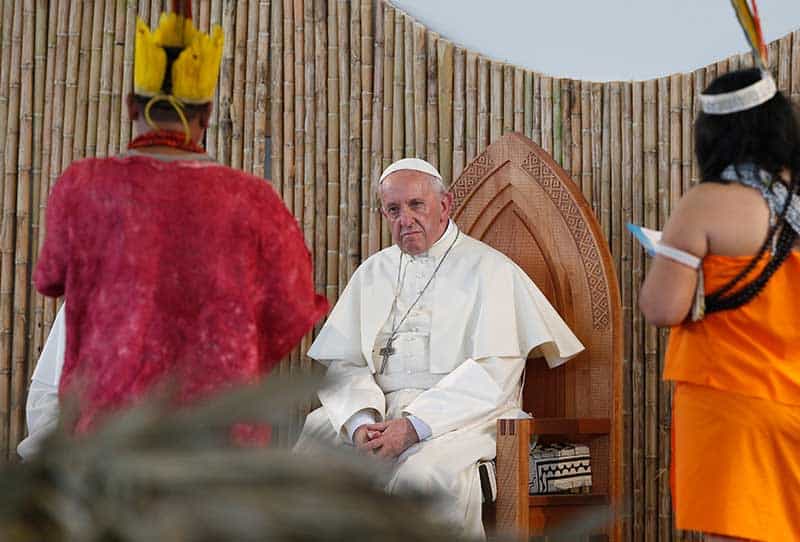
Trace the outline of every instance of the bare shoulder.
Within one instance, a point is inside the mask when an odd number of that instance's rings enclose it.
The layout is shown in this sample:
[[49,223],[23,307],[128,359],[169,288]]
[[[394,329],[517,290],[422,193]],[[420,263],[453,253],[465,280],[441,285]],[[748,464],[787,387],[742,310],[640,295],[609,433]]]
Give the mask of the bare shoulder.
[[749,254],[757,250],[766,235],[769,219],[769,210],[760,193],[756,190],[737,183],[722,183],[706,182],[693,187],[681,200],[672,214],[665,230],[665,236],[674,237],[686,237],[690,229],[698,236],[701,231],[705,238],[707,251],[714,254],[731,255]]
[[670,217],[671,222],[673,218],[685,221],[691,221],[697,224],[717,224],[731,220],[757,220],[767,218],[768,209],[761,195],[756,190],[737,183],[723,183],[705,182],[695,186],[686,193],[681,199]]

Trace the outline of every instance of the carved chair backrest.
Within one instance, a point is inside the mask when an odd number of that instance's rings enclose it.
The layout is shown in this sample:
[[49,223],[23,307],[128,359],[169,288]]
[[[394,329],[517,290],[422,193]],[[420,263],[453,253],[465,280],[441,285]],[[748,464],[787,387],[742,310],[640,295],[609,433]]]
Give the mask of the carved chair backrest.
[[613,434],[620,430],[622,325],[619,292],[609,249],[596,219],[578,187],[544,150],[520,134],[510,133],[491,145],[471,162],[451,187],[454,198],[454,220],[464,232],[503,252],[518,264],[535,282],[586,347],[585,352],[558,368],[550,371],[542,359],[529,359],[523,398],[523,408],[538,417],[598,417],[611,419]]

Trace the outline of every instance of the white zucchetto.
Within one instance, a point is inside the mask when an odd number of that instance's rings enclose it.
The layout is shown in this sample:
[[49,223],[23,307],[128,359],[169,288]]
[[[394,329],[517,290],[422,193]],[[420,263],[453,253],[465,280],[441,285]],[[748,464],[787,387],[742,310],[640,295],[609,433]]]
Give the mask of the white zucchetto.
[[386,177],[395,172],[403,170],[412,170],[422,172],[437,178],[441,181],[443,181],[441,174],[439,172],[433,165],[426,161],[418,158],[403,158],[389,165],[382,173],[379,180],[379,184],[383,182]]

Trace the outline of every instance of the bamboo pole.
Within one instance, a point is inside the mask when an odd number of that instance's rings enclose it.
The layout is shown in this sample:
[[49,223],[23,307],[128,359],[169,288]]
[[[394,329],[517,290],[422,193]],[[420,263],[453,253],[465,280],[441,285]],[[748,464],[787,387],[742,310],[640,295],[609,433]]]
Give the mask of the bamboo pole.
[[[222,106],[221,98],[223,83],[220,77],[214,97],[212,110],[205,136],[206,142],[205,141],[206,150],[209,155],[219,159],[220,155],[218,148],[219,130],[220,120],[223,113],[221,110]],[[223,17],[222,0],[211,0],[211,4],[209,8],[209,24],[212,26],[216,24],[221,26],[225,32]],[[230,40],[230,34],[225,33],[229,42]]]
[[[222,105],[226,108],[223,125],[226,145],[230,140],[230,151],[228,155],[231,166],[237,169],[243,169],[248,172],[252,172],[252,154],[244,149],[253,147],[253,123],[255,119],[252,92],[247,98],[245,89],[252,86],[252,71],[251,62],[255,60],[255,28],[258,23],[257,13],[250,13],[251,7],[256,7],[256,2],[229,2],[234,6],[229,20],[233,30],[226,41],[233,41],[233,82],[230,97],[230,105]],[[249,161],[244,157],[249,154]]]
[[[329,176],[328,167],[328,141],[329,131],[327,114],[328,110],[328,43],[326,26],[328,17],[327,0],[314,0],[314,24],[315,76],[314,91],[316,99],[316,132],[315,151],[316,155],[315,176],[315,240],[314,245],[315,291],[324,293],[327,288],[327,255],[328,245],[327,218],[328,202],[327,185]],[[314,331],[319,333],[320,323]]]
[[368,162],[369,166],[366,176],[366,183],[363,189],[362,199],[368,202],[369,219],[368,230],[369,240],[366,254],[373,254],[381,249],[381,216],[379,212],[379,201],[377,196],[378,180],[383,167],[384,154],[390,152],[384,148],[383,134],[384,124],[383,120],[384,104],[386,100],[384,82],[386,74],[384,68],[386,40],[387,40],[385,23],[384,4],[379,2],[376,6],[375,20],[374,51],[373,97],[372,108],[370,155]]
[[[121,152],[127,143],[123,144],[121,131],[123,124],[129,134],[130,124],[127,120],[127,112],[124,103],[124,96],[132,90],[130,85],[125,86],[125,80],[130,81],[129,65],[127,63],[126,51],[131,48],[128,44],[128,26],[131,26],[130,35],[133,36],[134,21],[131,8],[126,0],[116,0],[117,4],[114,25],[114,45],[113,74],[111,78],[111,107],[110,114],[111,120],[108,137],[108,154],[113,155]],[[130,25],[126,24],[130,20]]]
[[705,85],[709,85],[718,76],[717,72],[718,68],[718,64],[713,63],[705,67]]
[[305,230],[304,226],[305,222],[305,189],[306,177],[305,170],[306,112],[305,108],[306,100],[305,74],[304,67],[306,63],[305,53],[304,0],[293,0],[294,78],[294,154],[293,179],[294,183],[293,206],[293,211],[301,230]]
[[[5,163],[6,159],[6,143],[8,134],[10,90],[9,86],[11,75],[11,58],[12,44],[11,33],[13,29],[12,24],[14,20],[14,1],[6,0],[3,4],[3,18],[0,22],[2,26],[2,33],[0,37],[0,74],[0,194],[3,194],[3,183],[5,183],[6,175]],[[6,370],[10,371],[10,367],[4,362],[0,360],[0,376],[4,376]],[[4,443],[7,439],[5,432],[0,438]],[[3,412],[3,417],[7,419],[7,413]]]
[[596,216],[600,217],[601,195],[602,135],[602,109],[603,105],[602,84],[596,83],[591,83],[591,136],[592,156],[591,160],[592,168],[592,186],[591,193],[592,197],[590,201]]
[[571,169],[572,157],[572,134],[571,130],[572,114],[572,101],[571,97],[572,91],[572,81],[563,78],[560,82],[560,93],[561,97],[560,101],[561,149],[561,165],[568,173]]
[[[775,40],[767,44],[768,54],[768,67],[770,72],[775,80],[778,81],[779,77],[779,50],[780,52],[779,40]],[[722,75],[719,72],[718,75]]]
[[[644,540],[645,494],[645,427],[645,411],[644,404],[645,378],[644,323],[639,309],[632,312],[632,327],[633,331],[632,344],[631,397],[632,413],[631,490],[632,540]],[[631,129],[632,134],[631,173],[635,188],[632,192],[632,210],[633,224],[644,224],[644,202],[643,198],[644,176],[643,160],[644,156],[643,127],[644,117],[643,102],[644,84],[636,81],[632,85],[631,112],[632,116]],[[633,249],[631,276],[632,306],[637,307],[639,289],[644,276],[644,250],[636,244]]]
[[680,157],[681,161],[681,193],[686,193],[690,187],[690,183],[692,175],[692,166],[693,138],[692,127],[693,123],[692,108],[692,89],[693,81],[691,73],[685,73],[681,75],[681,124],[682,128],[681,141],[682,148]]
[[258,7],[258,31],[256,51],[255,84],[254,104],[255,112],[253,124],[254,141],[253,152],[253,174],[258,177],[271,176],[271,172],[266,171],[267,138],[269,126],[267,121],[270,98],[269,93],[269,79],[270,69],[269,65],[270,23],[271,0],[259,0]]
[[790,95],[792,102],[796,105],[800,103],[800,30],[796,30],[792,34],[791,61],[790,68],[791,69],[790,76],[791,83],[790,86]]
[[[621,248],[620,288],[622,303],[622,319],[624,327],[622,364],[623,386],[622,408],[623,420],[623,443],[621,456],[622,486],[621,492],[623,500],[621,517],[623,538],[632,541],[632,524],[631,520],[632,508],[632,435],[633,429],[632,398],[632,360],[635,331],[632,322],[633,313],[639,308],[632,302],[637,288],[632,282],[632,263],[634,244],[632,236],[626,235],[623,229]],[[633,193],[635,189],[632,173],[633,132],[632,95],[632,83],[623,83],[622,87],[621,100],[621,205],[622,209],[620,227],[624,228],[625,224],[633,222]]]
[[[256,118],[258,113],[256,104],[257,78],[256,68],[257,69],[259,38],[259,22],[260,2],[253,0],[249,0],[246,18],[246,46],[242,54],[246,57],[244,73],[244,92],[243,111],[236,111],[243,136],[241,166],[247,173],[255,173],[254,155],[256,147],[259,143],[255,133]],[[237,11],[237,33],[238,26],[239,7]]]
[[[241,135],[238,129],[234,134],[234,125],[239,123],[234,121],[234,101],[235,97],[234,80],[239,78],[236,62],[236,50],[239,46],[240,35],[236,33],[236,2],[223,2],[221,17],[223,29],[228,37],[224,44],[220,70],[218,101],[217,146],[217,160],[221,163],[227,165],[233,165],[233,159],[234,149],[239,149],[241,142]],[[240,150],[236,150],[237,167],[241,165],[240,158]]]
[[295,64],[294,33],[294,8],[292,0],[283,0],[283,89],[283,168],[282,179],[283,199],[285,204],[291,213],[296,216],[294,200],[295,190],[295,176],[296,172],[295,165]]
[[492,61],[490,65],[490,125],[489,144],[493,143],[502,136],[503,120],[503,66],[501,63]]
[[[22,70],[22,36],[24,7],[17,2],[12,12],[7,6],[3,13],[12,13],[12,22],[10,52],[8,68],[8,96],[4,167],[2,228],[0,228],[0,414],[0,457],[10,457],[9,443],[13,436],[11,432],[11,421],[12,377],[14,360],[12,350],[15,266],[14,268],[16,204],[17,197],[18,163],[20,132],[20,97]],[[27,214],[19,218],[27,220]]]
[[149,9],[150,17],[150,27],[156,27],[159,21],[163,6],[163,0],[150,0],[150,11]]
[[195,11],[200,15],[196,18],[198,19],[199,28],[203,31],[208,32],[210,29],[210,19],[211,9],[210,0],[199,0],[199,8]]
[[456,181],[461,174],[465,166],[465,137],[466,111],[465,104],[466,82],[465,78],[466,64],[466,59],[465,50],[460,47],[455,47],[453,57],[453,124],[452,128],[453,134],[452,177],[451,183]]
[[22,36],[35,37],[35,24],[36,8],[34,0],[24,0],[19,37],[22,41],[21,49],[19,99],[18,119],[19,127],[17,144],[16,199],[16,230],[14,250],[13,301],[13,320],[10,422],[10,445],[12,453],[25,434],[25,397],[28,380],[27,360],[28,316],[30,289],[30,281],[32,190],[33,178],[32,174],[34,146],[33,136],[35,39],[22,40]]
[[348,218],[347,223],[349,232],[347,250],[347,279],[351,276],[361,261],[360,217],[361,185],[361,149],[362,145],[361,120],[362,116],[361,103],[361,50],[359,39],[361,32],[361,3],[368,0],[350,0],[351,7],[350,18],[350,112],[348,198],[347,203]]
[[513,131],[514,125],[514,106],[515,102],[514,89],[514,67],[507,64],[503,66],[503,105],[502,109],[503,113],[502,134]]
[[[610,114],[610,91],[608,82],[602,85],[602,132],[600,192],[601,202],[599,217],[606,238],[611,245],[612,240],[611,221],[611,180],[610,147],[610,127],[611,123]],[[618,265],[617,260],[614,265]]]
[[681,160],[682,152],[682,120],[683,84],[681,74],[675,74],[669,77],[667,93],[669,100],[669,185],[669,213],[673,211],[683,193],[682,182],[682,164]]
[[[406,33],[406,24],[403,16],[399,12],[395,14],[394,44],[393,83],[392,125],[391,136],[391,161],[402,159],[406,150],[406,142],[413,141],[413,133],[404,131],[409,124],[413,127],[413,76],[411,71],[407,71],[407,67],[412,65],[407,60],[406,51],[407,47],[411,42],[412,36]],[[408,102],[412,105],[412,109],[407,109]],[[410,97],[410,103],[405,97]]]
[[476,154],[482,154],[489,144],[490,131],[489,122],[489,97],[490,93],[489,80],[489,61],[482,57],[478,57],[478,77],[477,100],[477,137]]
[[554,150],[553,143],[553,110],[552,87],[552,78],[545,76],[540,76],[541,108],[541,148],[552,155]]
[[[43,89],[42,117],[43,121],[41,132],[34,134],[34,141],[41,141],[41,153],[36,155],[33,159],[38,160],[39,176],[38,200],[34,195],[33,204],[38,206],[38,230],[32,233],[32,237],[37,241],[32,251],[34,262],[37,258],[39,246],[43,243],[45,229],[44,224],[46,204],[49,193],[49,184],[52,138],[53,106],[55,88],[56,50],[58,35],[58,26],[57,22],[59,1],[49,2],[49,11],[42,24],[47,30],[46,72],[43,81],[38,74],[36,85]],[[43,332],[44,325],[45,297],[37,293],[34,297],[32,328],[33,332],[29,350],[28,381],[31,376],[42,349],[45,336]],[[41,32],[39,14],[37,14],[37,32]],[[34,179],[36,176],[37,164],[34,162]],[[38,107],[40,98],[36,97]]]
[[[384,91],[389,92],[392,86],[391,111],[385,111],[383,123],[388,130],[388,139],[384,139],[384,153],[383,168],[387,167],[392,161],[403,157],[406,141],[405,125],[407,121],[413,123],[413,115],[406,115],[405,93],[407,88],[411,90],[410,96],[413,100],[413,87],[410,83],[412,73],[406,71],[406,47],[412,37],[406,33],[406,23],[402,14],[387,6],[387,12],[391,12],[391,18],[387,18],[385,26],[387,52],[390,46],[389,39],[390,23],[393,22],[391,53],[391,63],[388,54],[385,61],[384,68],[387,78],[384,85]],[[381,248],[391,246],[391,235],[387,220],[381,216]],[[389,101],[388,95],[384,100],[385,108]],[[385,115],[390,112],[389,118]],[[386,128],[383,134],[387,134]]]
[[542,135],[541,131],[542,119],[542,106],[541,83],[541,76],[537,73],[533,73],[533,93],[532,116],[532,120],[531,139],[540,146],[542,145]]
[[96,137],[95,148],[95,155],[106,156],[115,152],[109,149],[109,135],[111,124],[111,102],[114,54],[114,41],[116,33],[116,2],[108,4],[105,8],[101,52],[99,90],[99,100],[96,117],[99,121]]
[[413,23],[413,57],[414,113],[414,137],[415,157],[425,159],[427,151],[426,140],[427,121],[426,116],[426,73],[427,69],[426,52],[426,34],[425,29],[420,23]]
[[622,188],[621,125],[621,88],[618,82],[607,83],[609,101],[608,110],[609,131],[610,179],[610,191],[609,195],[610,211],[609,223],[611,232],[610,245],[616,268],[621,270],[622,262],[622,251],[623,233],[625,226],[621,216],[622,199]]
[[[672,150],[673,142],[677,138],[676,152],[680,151],[680,130],[679,119],[680,85],[674,86],[670,77],[663,77],[658,80],[658,150],[659,166],[658,171],[659,229],[662,229],[668,218],[672,201],[678,202],[679,194],[672,194],[675,178],[673,169],[676,153]],[[669,469],[671,397],[671,383],[659,380],[658,399],[658,464],[659,472],[664,472]],[[658,537],[670,537],[672,533],[672,521],[669,480],[663,476],[658,479]],[[658,375],[664,374],[663,356],[667,339],[667,330],[660,330],[659,335]],[[679,169],[677,177],[679,192]]]
[[[316,70],[315,57],[314,16],[314,0],[302,0],[295,14],[297,31],[295,35],[298,51],[303,50],[302,58],[301,75],[303,83],[302,92],[303,101],[302,106],[304,113],[298,120],[298,128],[302,122],[302,149],[297,145],[297,164],[303,163],[303,181],[297,197],[298,207],[302,209],[302,219],[300,223],[303,230],[305,243],[312,257],[312,276],[316,283],[316,255],[315,237],[316,185],[316,160],[315,153],[316,131],[316,98],[314,94]],[[311,373],[313,361],[305,355],[310,345],[312,331],[302,338],[297,351],[297,360],[293,365],[293,369],[305,374]],[[307,401],[300,404],[296,419],[298,435],[303,423],[303,414],[311,411],[311,402]],[[297,0],[294,6],[298,7]],[[302,201],[302,207],[298,204]]]
[[[694,93],[693,91],[692,114],[692,122],[696,119],[700,111],[700,106],[699,97],[705,86],[705,70],[701,68],[692,73]],[[692,170],[690,184],[693,185],[699,182],[699,171],[697,161],[692,155]]]
[[415,103],[415,80],[416,76],[415,71],[415,47],[414,28],[413,21],[408,17],[403,14],[404,36],[403,52],[404,60],[404,105],[405,127],[405,157],[417,157],[416,136],[416,127],[417,123]]
[[453,143],[454,135],[453,131],[454,103],[454,48],[451,42],[440,39],[437,45],[438,67],[438,102],[439,106],[438,115],[438,156],[439,170],[447,186],[451,185],[454,180],[453,173]]
[[[44,160],[49,156],[49,142],[44,141],[45,105],[52,87],[45,82],[53,79],[46,79],[47,62],[50,43],[55,44],[55,24],[48,27],[49,11],[55,16],[58,2],[49,3],[39,2],[35,4],[33,16],[33,55],[32,61],[33,73],[31,88],[33,102],[31,148],[31,189],[30,207],[31,211],[30,228],[30,267],[36,264],[39,246],[39,236],[41,220],[40,211],[40,203],[42,199],[42,173]],[[32,279],[29,272],[28,277],[29,299],[28,320],[24,366],[25,368],[24,383],[29,381],[37,356],[33,346],[41,340],[41,318],[43,310],[43,297],[33,288]]]
[[514,106],[513,115],[513,124],[512,128],[514,132],[523,133],[524,129],[524,118],[525,114],[524,95],[524,71],[520,68],[514,68],[513,83]]
[[348,189],[349,167],[350,107],[350,41],[349,10],[350,2],[343,0],[338,0],[337,13],[337,19],[339,86],[339,145],[340,151],[339,162],[340,170],[339,177],[340,181],[339,222],[339,257],[338,288],[341,293],[349,280],[347,252],[350,227],[348,220]]
[[[12,56],[12,33],[15,17],[13,1],[6,0],[2,6],[1,13],[2,32],[0,36],[0,157],[0,194],[3,194],[6,177],[6,168],[8,129],[13,117],[18,117],[18,112],[10,110],[9,103],[12,97],[12,90],[9,88],[12,68],[11,60]],[[0,453],[0,457],[9,458],[9,432],[11,369],[11,357],[0,359],[0,416]],[[5,275],[0,275],[0,283],[4,289],[8,289],[3,282]],[[8,152],[13,151],[9,147]]]
[[[284,94],[284,107],[291,103],[291,119],[285,119],[286,124],[291,120],[292,130],[287,132],[285,123],[284,149],[284,167],[289,169],[286,179],[289,183],[284,185],[284,194],[291,202],[291,210],[301,230],[303,229],[304,194],[304,97],[305,90],[303,65],[304,54],[303,0],[291,0],[284,3],[284,38],[285,48],[292,51],[291,63],[287,56],[284,73],[291,73],[291,94],[287,90]],[[300,351],[302,344],[291,351],[289,359],[285,361],[283,371],[293,375],[302,364],[302,357]],[[288,141],[292,142],[290,151],[285,147]],[[295,428],[291,424],[288,431],[293,432]]]
[[582,151],[581,162],[581,184],[583,195],[590,204],[593,200],[593,185],[592,181],[593,169],[593,163],[592,159],[593,147],[592,118],[593,118],[592,99],[592,83],[585,81],[581,81],[580,86],[581,114],[581,131],[580,129]]
[[82,9],[74,5],[69,11],[69,33],[67,47],[67,66],[64,114],[63,134],[62,143],[61,164],[57,172],[52,172],[57,175],[73,161],[73,144],[75,140],[75,107],[78,85],[78,66],[80,50],[80,33]]
[[571,81],[570,104],[571,104],[570,131],[572,143],[570,152],[571,158],[570,173],[573,180],[580,185],[582,169],[582,128],[581,124],[582,120],[581,109],[582,102],[581,81]]
[[93,0],[83,0],[82,26],[80,32],[80,45],[78,61],[79,67],[77,82],[78,86],[76,99],[73,147],[73,160],[81,159],[86,156],[87,133],[92,127],[87,122],[90,94],[90,79],[92,36],[100,32],[100,28],[93,29]]
[[270,170],[269,174],[273,187],[280,196],[283,192],[283,136],[284,132],[283,121],[283,73],[284,69],[283,62],[283,0],[274,0],[270,7],[270,55],[269,59],[270,71],[270,92],[269,96],[270,104]]
[[[388,166],[391,161],[395,142],[393,138],[394,123],[400,120],[393,117],[398,108],[395,103],[397,92],[395,86],[399,78],[395,78],[396,68],[402,70],[402,63],[395,65],[395,57],[397,33],[395,18],[395,10],[387,4],[384,8],[384,19],[383,23],[384,33],[383,87],[383,99],[382,130],[381,134],[383,155],[381,165],[381,170]],[[402,33],[402,24],[399,24],[399,32]],[[402,83],[400,83],[400,92],[402,95]]]
[[531,138],[533,129],[533,73],[529,71],[524,71],[524,95],[523,97],[524,111],[523,132],[526,137]]
[[362,257],[366,258],[370,253],[369,249],[371,234],[372,215],[370,191],[371,152],[372,142],[373,85],[374,73],[374,28],[372,8],[373,4],[372,0],[363,0],[360,6],[360,19],[361,23],[360,38],[360,55],[361,117],[361,162],[360,166],[361,240],[359,264]]
[[[314,0],[304,0],[302,14],[304,30],[303,37],[304,55],[304,118],[303,141],[304,183],[303,228],[306,244],[313,257],[316,253],[315,217],[317,208],[316,179],[316,80],[315,31],[314,6]],[[310,360],[303,356],[304,364],[310,368]],[[315,274],[318,261],[314,257]]]
[[[658,392],[659,384],[658,361],[658,331],[652,326],[647,326],[645,336],[644,352],[645,360],[645,389],[644,398],[645,432],[644,441],[645,451],[644,496],[645,500],[644,515],[644,524],[645,540],[655,540],[658,529],[658,484],[659,480],[658,461]],[[658,229],[658,196],[657,192],[658,172],[658,125],[656,80],[649,80],[644,83],[643,143],[644,147],[644,223],[646,227]],[[649,262],[645,262],[645,275],[649,268]]]
[[552,87],[551,93],[552,97],[552,156],[559,165],[563,165],[562,140],[561,91],[561,79],[553,78],[551,83]]
[[340,155],[339,76],[339,49],[337,0],[328,0],[327,27],[328,36],[327,85],[327,109],[328,113],[327,124],[328,129],[327,138],[327,222],[326,285],[326,296],[331,303],[335,303],[339,296],[340,242],[339,205],[340,201],[340,170],[339,159]]
[[[49,136],[51,141],[48,174],[49,178],[42,181],[47,183],[49,191],[62,170],[62,163],[65,115],[65,103],[67,70],[68,34],[70,15],[70,0],[59,0],[58,5],[55,57],[52,110],[52,127]],[[56,301],[48,297],[44,303],[42,336],[47,338],[56,312]],[[42,228],[41,236],[45,232]]]
[[465,135],[466,153],[465,166],[471,162],[477,155],[478,139],[478,59],[476,54],[468,51],[466,54],[466,90]]
[[779,55],[778,56],[778,74],[777,81],[779,90],[788,96],[791,90],[792,68],[791,62],[792,40],[792,35],[791,33],[778,40]]
[[729,72],[730,71],[735,71],[739,69],[740,62],[740,58],[739,55],[733,55],[727,59]]
[[428,102],[426,120],[428,131],[428,147],[425,153],[427,160],[437,168],[439,167],[439,150],[436,148],[439,141],[439,97],[436,60],[436,45],[439,39],[439,35],[433,32],[428,32],[426,36],[427,55],[426,56],[426,72],[427,78],[426,87],[428,95]]
[[14,4],[12,0],[5,0],[2,5],[2,13],[3,17],[0,21],[0,121],[0,193],[2,193],[2,184],[5,179],[5,156],[8,116],[9,88],[11,44],[11,35],[13,18]]
[[[107,123],[108,117],[98,117],[101,95],[101,72],[103,57],[103,47],[105,39],[105,33],[109,31],[105,15],[105,11],[112,11],[111,16],[113,21],[113,10],[104,10],[105,2],[99,1],[93,1],[92,34],[90,40],[88,94],[85,153],[89,157],[97,156],[99,132],[107,132],[108,125]],[[102,149],[102,155],[106,154],[106,148]]]

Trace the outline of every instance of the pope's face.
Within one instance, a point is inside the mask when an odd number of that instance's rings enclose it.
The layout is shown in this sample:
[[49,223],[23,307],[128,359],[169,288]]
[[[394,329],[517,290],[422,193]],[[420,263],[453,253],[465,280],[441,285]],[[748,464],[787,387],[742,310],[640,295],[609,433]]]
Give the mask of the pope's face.
[[422,172],[411,170],[401,170],[393,173],[384,179],[380,190],[382,206],[381,211],[390,223],[393,241],[405,254],[416,255],[425,252],[441,237],[447,227],[452,204],[452,193],[441,194],[433,185],[430,176]]

